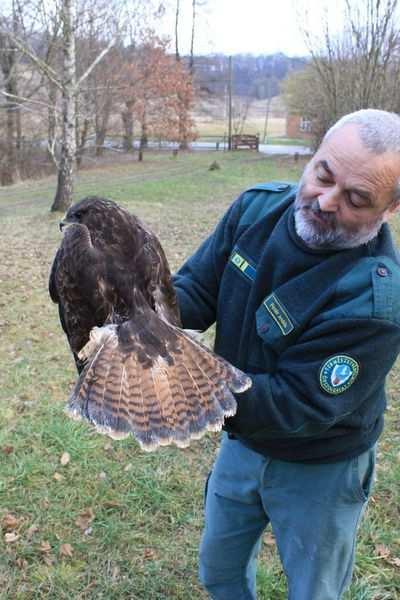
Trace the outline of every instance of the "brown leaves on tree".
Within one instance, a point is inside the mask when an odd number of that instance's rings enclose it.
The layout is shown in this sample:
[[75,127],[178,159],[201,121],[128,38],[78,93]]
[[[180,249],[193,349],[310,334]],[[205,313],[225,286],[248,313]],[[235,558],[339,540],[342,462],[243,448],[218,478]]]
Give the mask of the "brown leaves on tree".
[[134,119],[140,123],[142,142],[150,135],[160,139],[178,142],[184,146],[195,138],[194,122],[191,117],[190,112],[193,102],[193,88],[190,73],[182,62],[176,61],[175,57],[167,53],[167,43],[154,36],[132,50],[131,60],[123,67],[123,76],[125,84],[122,91],[122,97],[125,104],[125,109],[122,116],[125,128],[132,124]]

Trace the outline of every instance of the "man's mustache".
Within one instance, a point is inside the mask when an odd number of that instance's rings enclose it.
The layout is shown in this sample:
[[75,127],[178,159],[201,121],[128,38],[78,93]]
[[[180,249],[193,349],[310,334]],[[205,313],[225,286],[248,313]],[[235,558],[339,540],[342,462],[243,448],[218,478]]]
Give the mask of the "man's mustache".
[[304,202],[295,206],[295,211],[303,210],[306,211],[310,211],[321,219],[330,224],[334,224],[336,221],[336,216],[332,213],[326,212],[321,210],[318,197],[313,200],[309,204],[304,203]]

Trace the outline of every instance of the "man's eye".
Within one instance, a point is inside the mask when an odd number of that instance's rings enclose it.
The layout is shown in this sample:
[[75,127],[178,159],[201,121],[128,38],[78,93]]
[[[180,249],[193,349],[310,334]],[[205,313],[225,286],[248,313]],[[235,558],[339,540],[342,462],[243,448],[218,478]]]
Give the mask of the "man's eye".
[[325,184],[329,184],[333,182],[326,176],[321,175],[317,175],[316,178],[318,182]]
[[366,206],[365,201],[364,199],[358,196],[351,193],[349,193],[348,195],[347,193],[347,198],[350,205],[354,208],[360,209],[365,207]]

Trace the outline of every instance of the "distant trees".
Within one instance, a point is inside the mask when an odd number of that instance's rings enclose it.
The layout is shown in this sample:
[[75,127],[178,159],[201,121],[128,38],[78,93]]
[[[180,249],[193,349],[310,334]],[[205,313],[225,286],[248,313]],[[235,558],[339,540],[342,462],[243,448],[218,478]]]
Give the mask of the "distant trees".
[[[249,96],[255,99],[262,100],[278,95],[280,91],[280,83],[286,78],[288,74],[303,69],[307,63],[308,59],[297,57],[291,58],[281,53],[256,56],[249,54],[240,54],[232,55],[232,66],[234,86],[234,95],[243,96]],[[212,94],[223,94],[228,76],[228,64],[227,57],[221,54],[203,56],[200,61],[196,61],[197,67],[194,74],[194,82],[196,86]]]
[[400,95],[398,85],[400,74],[400,28],[398,17],[399,0],[365,0],[361,3],[353,3],[349,0],[345,0],[345,26],[340,34],[334,36],[329,27],[329,23],[325,21],[322,41],[315,38],[305,29],[305,36],[311,55],[311,62],[305,70],[291,75],[284,86],[289,109],[312,121],[312,127],[317,145],[329,126],[344,114],[363,108],[371,107],[400,112]]

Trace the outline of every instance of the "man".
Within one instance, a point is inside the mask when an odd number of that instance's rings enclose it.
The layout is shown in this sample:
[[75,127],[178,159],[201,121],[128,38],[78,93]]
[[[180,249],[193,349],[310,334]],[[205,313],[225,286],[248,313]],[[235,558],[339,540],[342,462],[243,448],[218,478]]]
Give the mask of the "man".
[[331,600],[340,598],[351,579],[357,528],[370,491],[375,459],[375,444],[382,430],[385,405],[384,381],[400,349],[400,265],[387,223],[400,207],[400,116],[382,111],[364,110],[343,117],[327,134],[296,187],[288,184],[262,184],[246,192],[232,205],[214,232],[176,274],[175,283],[185,328],[204,330],[216,321],[216,351],[252,377],[252,389],[237,397],[238,413],[227,421],[222,446],[208,482],[205,528],[200,553],[200,579],[214,600],[254,600],[256,559],[263,530],[270,521],[288,582],[290,600]]

